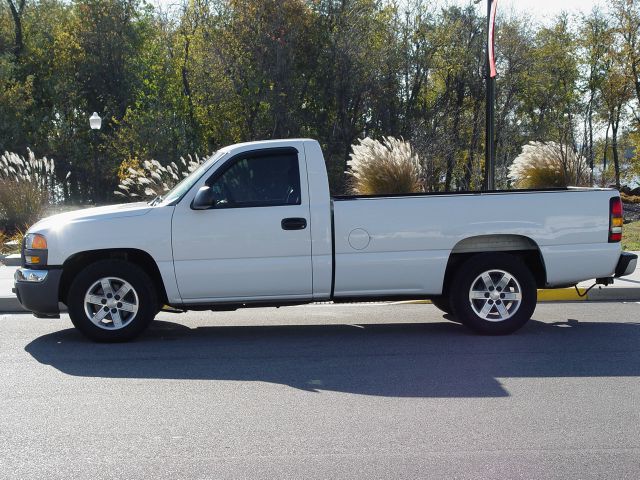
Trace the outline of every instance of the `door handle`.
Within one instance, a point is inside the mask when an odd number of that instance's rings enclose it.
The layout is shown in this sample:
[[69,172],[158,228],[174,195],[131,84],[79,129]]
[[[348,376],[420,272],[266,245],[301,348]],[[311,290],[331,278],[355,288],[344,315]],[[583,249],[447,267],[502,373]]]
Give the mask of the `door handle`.
[[304,218],[297,218],[286,218],[281,221],[281,226],[283,230],[298,230],[305,229],[307,225],[307,220]]

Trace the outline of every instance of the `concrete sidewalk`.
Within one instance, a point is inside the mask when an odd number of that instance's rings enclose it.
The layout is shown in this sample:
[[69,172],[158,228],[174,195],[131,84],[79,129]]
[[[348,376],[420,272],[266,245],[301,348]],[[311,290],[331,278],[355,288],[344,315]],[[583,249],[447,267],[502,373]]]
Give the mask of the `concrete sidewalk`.
[[[635,272],[629,276],[621,278],[616,278],[614,284],[606,287],[600,286],[593,287],[586,295],[586,291],[595,281],[582,282],[578,286],[578,291],[574,288],[567,288],[548,290],[538,290],[538,302],[571,301],[640,301],[640,268],[636,268]],[[10,267],[0,264],[0,313],[21,312],[25,311],[12,292],[13,284],[13,276],[17,267]],[[414,303],[430,303],[427,301],[415,301]],[[633,252],[640,255],[640,252]]]
[[10,267],[0,264],[0,313],[11,312],[20,312],[25,311],[18,301],[15,295],[12,291],[14,281],[13,278],[14,273],[17,267]]

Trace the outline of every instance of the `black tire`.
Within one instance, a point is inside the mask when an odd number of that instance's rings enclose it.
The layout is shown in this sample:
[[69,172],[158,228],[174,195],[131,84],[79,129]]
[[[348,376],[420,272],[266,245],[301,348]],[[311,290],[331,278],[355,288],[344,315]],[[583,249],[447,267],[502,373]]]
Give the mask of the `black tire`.
[[[71,284],[67,298],[67,305],[71,321],[78,330],[91,340],[99,342],[121,342],[131,340],[140,334],[146,328],[159,311],[158,296],[154,287],[154,283],[146,273],[136,265],[119,259],[99,260],[87,266],[77,275]],[[122,300],[124,307],[133,305],[138,309],[135,313],[117,309],[116,306],[123,307],[122,303],[115,304],[113,310],[96,304],[89,305],[85,308],[85,296],[91,287],[103,292],[94,296],[98,297],[102,295],[106,298],[109,294],[96,283],[105,278],[113,279],[110,301],[120,300],[117,292],[122,291],[118,287],[123,285],[119,279],[129,284],[131,289]],[[102,321],[95,320],[101,327],[92,321],[86,309],[87,308],[96,316],[103,307],[107,313]],[[123,326],[117,329],[112,310]],[[117,287],[118,291],[113,292]]]
[[449,296],[444,296],[431,298],[431,303],[436,307],[442,311],[447,314],[452,314],[453,311],[451,305]]
[[[463,263],[454,276],[450,291],[450,300],[454,315],[466,326],[481,334],[500,335],[512,333],[519,329],[531,318],[537,304],[537,292],[535,279],[529,269],[517,256],[501,253],[477,254]],[[511,278],[506,287],[501,287],[501,280]],[[472,288],[475,295],[485,297],[472,300],[471,296]],[[480,275],[490,272],[488,280],[484,280]],[[519,305],[516,300],[519,292],[520,297]],[[485,286],[487,291],[483,293]]]

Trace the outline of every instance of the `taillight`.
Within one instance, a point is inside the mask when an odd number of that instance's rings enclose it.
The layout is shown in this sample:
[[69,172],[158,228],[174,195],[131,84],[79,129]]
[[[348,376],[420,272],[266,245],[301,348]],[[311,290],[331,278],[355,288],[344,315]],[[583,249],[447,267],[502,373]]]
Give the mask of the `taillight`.
[[622,238],[623,214],[623,210],[622,203],[620,197],[614,197],[610,199],[610,211],[609,234],[609,243],[620,242]]

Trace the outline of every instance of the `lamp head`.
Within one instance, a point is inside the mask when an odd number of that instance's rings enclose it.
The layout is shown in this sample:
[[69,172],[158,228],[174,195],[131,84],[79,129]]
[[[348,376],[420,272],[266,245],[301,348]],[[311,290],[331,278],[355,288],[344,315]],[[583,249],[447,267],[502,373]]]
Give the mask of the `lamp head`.
[[93,113],[89,119],[89,121],[91,129],[95,130],[99,130],[101,127],[101,117],[96,113],[98,112],[93,112]]

